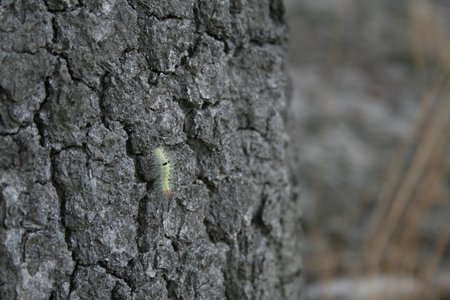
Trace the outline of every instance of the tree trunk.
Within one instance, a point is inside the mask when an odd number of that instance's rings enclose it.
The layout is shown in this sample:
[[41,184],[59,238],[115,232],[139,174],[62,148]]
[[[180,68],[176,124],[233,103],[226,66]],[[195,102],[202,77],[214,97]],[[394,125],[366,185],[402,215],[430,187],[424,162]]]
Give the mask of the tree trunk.
[[[0,147],[1,224],[0,239],[0,294],[7,299],[299,299],[301,268],[298,250],[298,214],[295,194],[291,190],[285,121],[287,76],[284,69],[286,33],[281,0],[127,0],[80,1],[75,0],[17,1],[0,1],[1,82]],[[170,195],[161,192],[159,184],[161,174],[153,156],[153,149],[163,146],[170,162]]]

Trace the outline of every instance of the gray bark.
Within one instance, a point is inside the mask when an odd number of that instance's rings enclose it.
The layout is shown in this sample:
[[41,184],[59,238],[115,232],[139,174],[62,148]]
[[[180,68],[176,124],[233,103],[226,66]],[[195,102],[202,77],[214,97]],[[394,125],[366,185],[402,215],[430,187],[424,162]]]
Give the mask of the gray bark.
[[[291,188],[284,114],[286,106],[285,33],[281,0],[177,0],[80,1],[74,0],[0,1],[0,59],[1,63],[0,166],[0,294],[7,299],[298,299],[301,291],[297,200]],[[152,164],[152,149],[164,145],[172,165],[172,196],[164,197],[156,186],[157,172]]]

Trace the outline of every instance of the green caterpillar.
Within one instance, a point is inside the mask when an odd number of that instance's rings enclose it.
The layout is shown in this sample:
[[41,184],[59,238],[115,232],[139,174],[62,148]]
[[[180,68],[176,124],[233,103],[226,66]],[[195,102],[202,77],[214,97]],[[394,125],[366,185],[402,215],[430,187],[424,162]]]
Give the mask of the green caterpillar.
[[167,156],[163,148],[161,147],[156,147],[153,152],[155,162],[159,170],[158,175],[159,185],[162,193],[167,197],[171,195],[170,181],[171,169],[169,161]]

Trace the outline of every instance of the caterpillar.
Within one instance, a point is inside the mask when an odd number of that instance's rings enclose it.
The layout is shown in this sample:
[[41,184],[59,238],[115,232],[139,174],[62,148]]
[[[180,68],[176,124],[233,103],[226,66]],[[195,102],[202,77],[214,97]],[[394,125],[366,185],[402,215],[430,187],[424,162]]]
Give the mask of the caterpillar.
[[159,188],[160,188],[163,195],[167,197],[171,195],[170,182],[171,168],[170,163],[166,154],[163,148],[164,147],[156,147],[153,152],[155,164],[158,169],[158,178]]

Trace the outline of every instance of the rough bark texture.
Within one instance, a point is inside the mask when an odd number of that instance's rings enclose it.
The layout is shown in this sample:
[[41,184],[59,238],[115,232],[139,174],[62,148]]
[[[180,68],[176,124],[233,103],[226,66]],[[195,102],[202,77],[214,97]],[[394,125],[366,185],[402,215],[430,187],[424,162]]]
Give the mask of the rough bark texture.
[[[0,165],[1,200],[0,205],[0,293],[4,299],[297,299],[301,289],[297,226],[298,213],[295,196],[290,189],[284,121],[286,103],[285,28],[281,1],[277,0],[79,1],[75,0],[7,1],[0,1],[0,60],[1,64]],[[164,197],[154,184],[157,174],[151,162],[152,149],[163,145],[173,166],[171,198]]]

